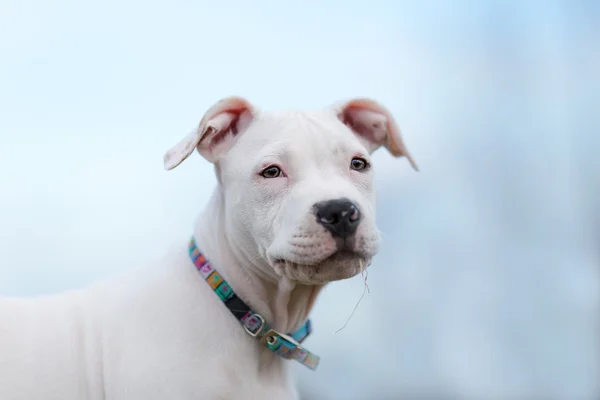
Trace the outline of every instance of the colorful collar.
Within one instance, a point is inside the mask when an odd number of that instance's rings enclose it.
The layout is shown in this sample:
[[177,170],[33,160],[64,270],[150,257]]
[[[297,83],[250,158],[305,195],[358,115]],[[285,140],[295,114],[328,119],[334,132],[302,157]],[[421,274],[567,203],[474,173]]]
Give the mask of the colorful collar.
[[256,338],[271,351],[286,359],[293,359],[313,370],[317,367],[320,358],[304,348],[299,344],[313,331],[309,320],[295,332],[290,334],[283,334],[271,328],[261,315],[252,311],[233,291],[231,287],[199,251],[199,250],[193,237],[189,244],[189,255],[200,274],[211,287],[231,312],[242,324],[246,332],[251,336]]

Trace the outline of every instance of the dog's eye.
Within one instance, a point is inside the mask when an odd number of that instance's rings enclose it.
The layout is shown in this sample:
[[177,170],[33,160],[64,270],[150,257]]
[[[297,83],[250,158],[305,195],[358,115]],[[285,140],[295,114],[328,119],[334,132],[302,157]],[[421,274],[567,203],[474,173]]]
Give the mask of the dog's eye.
[[272,178],[276,178],[282,175],[282,172],[280,168],[276,166],[269,166],[262,171],[261,174],[263,177],[268,179]]
[[357,157],[353,158],[350,165],[351,169],[359,171],[367,169],[368,165],[368,163],[365,159]]

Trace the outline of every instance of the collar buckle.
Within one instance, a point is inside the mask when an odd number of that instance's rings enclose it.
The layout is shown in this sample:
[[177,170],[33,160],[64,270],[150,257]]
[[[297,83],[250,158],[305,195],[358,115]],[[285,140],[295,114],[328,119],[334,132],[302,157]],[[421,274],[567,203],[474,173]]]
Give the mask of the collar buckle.
[[289,359],[294,358],[294,354],[302,348],[299,343],[289,336],[281,333],[273,329],[269,329],[262,338],[261,341],[267,347],[284,358]]
[[261,315],[256,313],[252,313],[251,315],[246,318],[243,322],[243,327],[246,332],[253,337],[257,337],[265,329],[266,325],[265,319]]
[[313,354],[309,351],[301,346],[295,339],[290,336],[271,329],[269,329],[260,340],[267,348],[283,358],[290,360],[294,360],[313,370],[317,368],[320,360],[319,356]]

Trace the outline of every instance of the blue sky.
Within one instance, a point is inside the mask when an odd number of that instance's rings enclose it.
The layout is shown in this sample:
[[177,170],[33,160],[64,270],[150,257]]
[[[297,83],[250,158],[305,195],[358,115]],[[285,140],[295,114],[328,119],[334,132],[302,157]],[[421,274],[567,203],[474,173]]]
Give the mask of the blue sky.
[[325,359],[318,374],[299,372],[304,386],[328,399],[365,399],[368,394],[453,396],[462,399],[596,399],[600,390],[597,330],[600,272],[600,182],[598,105],[600,92],[599,9],[595,2],[439,1],[224,2],[0,1],[0,287],[0,294],[26,296],[75,288],[152,260],[177,240],[186,239],[215,182],[211,167],[197,156],[169,174],[162,169],[162,153],[196,125],[205,110],[219,98],[233,94],[245,96],[261,108],[323,107],[342,98],[367,95],[380,101],[393,111],[422,172],[413,174],[405,161],[377,153],[380,224],[385,236],[384,247],[368,276],[371,290],[344,331],[333,334],[343,325],[363,290],[360,278],[328,286],[315,311],[315,334],[310,346]]

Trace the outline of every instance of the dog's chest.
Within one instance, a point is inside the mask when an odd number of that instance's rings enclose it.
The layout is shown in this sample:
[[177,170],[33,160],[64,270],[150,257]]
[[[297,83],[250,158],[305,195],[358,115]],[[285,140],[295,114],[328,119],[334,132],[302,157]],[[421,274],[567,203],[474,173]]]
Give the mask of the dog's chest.
[[290,361],[283,360],[268,351],[247,334],[210,287],[198,279],[197,272],[190,267],[187,257],[177,257],[182,263],[181,268],[170,264],[168,273],[143,284],[145,288],[135,295],[135,303],[129,304],[120,300],[114,303],[120,309],[109,317],[111,340],[107,340],[104,351],[107,370],[106,381],[106,399],[262,399],[296,399],[295,390],[288,371]]
[[111,380],[107,382],[107,399],[162,399],[166,398],[181,399],[297,399],[295,391],[286,369],[280,366],[281,360],[272,360],[266,363],[260,360],[261,355],[254,351],[254,343],[242,343],[235,345],[220,340],[217,336],[213,342],[196,343],[196,347],[186,344],[165,346],[146,359],[137,351],[133,352],[126,363],[115,367]]

